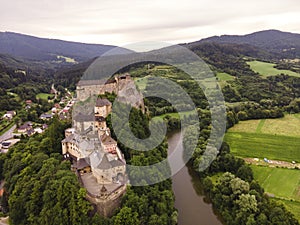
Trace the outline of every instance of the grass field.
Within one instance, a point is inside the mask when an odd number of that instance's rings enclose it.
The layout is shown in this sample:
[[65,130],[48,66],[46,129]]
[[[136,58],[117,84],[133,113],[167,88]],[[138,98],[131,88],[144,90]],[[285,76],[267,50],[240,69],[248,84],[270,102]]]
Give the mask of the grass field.
[[225,140],[230,146],[231,152],[236,155],[247,158],[265,158],[276,160],[281,160],[290,162],[295,161],[300,162],[300,153],[299,155],[300,147],[300,139],[296,137],[280,136],[276,135],[264,134],[250,133],[234,132],[230,132],[225,135]]
[[276,160],[291,161],[300,161],[300,122],[299,113],[294,115],[287,115],[283,118],[275,119],[253,120],[245,121],[241,121],[232,128],[229,129],[225,136],[225,141],[230,145],[232,153],[240,157],[267,158]]
[[287,136],[300,137],[300,114],[286,114],[283,118],[255,120],[241,121],[232,128],[229,129],[229,132],[238,132],[255,133],[259,133],[276,135]]
[[227,73],[217,73],[217,75],[216,75],[219,81],[227,81],[234,80],[235,77]]
[[275,195],[275,197],[287,199],[293,199],[300,202],[300,170],[281,168],[275,168],[259,166],[251,165],[251,167],[254,173],[254,177],[262,186],[265,190],[267,192]]
[[[264,158],[287,161],[300,161],[300,114],[287,114],[284,118],[241,121],[227,132],[225,136],[225,140],[230,146],[232,153],[238,156],[246,158]],[[250,165],[254,173],[254,177],[267,192],[275,195],[275,200],[283,202],[287,209],[293,213],[300,222],[300,170],[283,168],[257,166],[255,165]]]
[[275,195],[275,199],[283,203],[289,211],[293,213],[300,222],[300,170],[295,170],[279,168],[274,168],[266,167],[251,165],[251,167],[254,173],[254,177],[260,184],[265,190],[265,192]]
[[263,76],[272,76],[280,74],[286,74],[291,76],[300,77],[300,74],[289,70],[279,70],[273,67],[277,64],[268,63],[259,61],[249,61],[251,62],[247,62],[247,63],[253,71],[254,71],[262,75]]
[[55,95],[51,94],[44,93],[40,93],[36,95],[37,100],[38,99],[41,99],[48,100],[48,97],[52,97]]

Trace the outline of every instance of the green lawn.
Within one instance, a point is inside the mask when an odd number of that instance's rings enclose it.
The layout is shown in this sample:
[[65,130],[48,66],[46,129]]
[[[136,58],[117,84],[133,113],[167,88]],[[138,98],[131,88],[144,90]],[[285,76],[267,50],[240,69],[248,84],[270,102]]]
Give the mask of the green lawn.
[[300,161],[300,139],[297,137],[282,136],[269,134],[247,133],[241,132],[228,132],[225,136],[225,141],[230,145],[231,151],[235,155],[247,158],[249,157],[254,158],[265,158],[277,160],[289,161]]
[[280,74],[286,74],[291,76],[300,77],[300,74],[289,70],[279,70],[273,67],[277,64],[268,63],[259,61],[249,61],[251,62],[247,62],[247,63],[253,71],[254,71],[262,75],[263,76],[272,76]]
[[281,168],[275,168],[259,166],[251,165],[251,167],[254,173],[254,177],[262,186],[265,190],[267,192],[275,195],[275,197],[287,199],[292,199],[300,201],[300,194],[299,190],[300,178],[300,170]]
[[48,100],[48,97],[52,97],[51,98],[55,95],[51,94],[44,93],[40,93],[36,95],[37,100],[38,99],[41,99]]
[[235,77],[227,73],[217,73],[217,75],[216,75],[219,81],[228,81],[236,79],[235,78]]

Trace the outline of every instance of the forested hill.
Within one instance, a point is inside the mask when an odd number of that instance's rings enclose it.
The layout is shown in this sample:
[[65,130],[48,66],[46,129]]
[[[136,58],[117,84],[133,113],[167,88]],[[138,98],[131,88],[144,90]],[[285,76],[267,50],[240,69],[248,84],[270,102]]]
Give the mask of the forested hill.
[[[20,57],[26,59],[44,61],[51,61],[55,60],[68,58],[73,59],[78,62],[82,62],[101,55],[115,47],[116,46],[97,44],[88,44],[73,42],[52,39],[40,38],[32,36],[21,34],[9,32],[0,32],[0,53],[4,54],[8,54],[14,57]],[[131,51],[125,49],[121,49],[123,54]]]
[[246,35],[228,35],[216,36],[210,37],[190,44],[211,43],[217,43],[222,44],[220,43],[242,44],[247,44],[273,54],[274,57],[285,58],[291,58],[291,59],[300,57],[300,34],[279,31],[277,30],[267,30],[265,31],[261,31]]
[[58,70],[54,75],[54,83],[58,85],[62,85],[62,86],[70,88],[71,90],[75,90],[77,84],[87,68],[93,63],[96,58],[94,58],[85,62],[74,65],[69,67],[65,67]]
[[207,63],[213,66],[215,70],[226,72],[230,74],[235,76],[244,75],[255,75],[254,71],[251,70],[244,59],[245,56],[267,60],[271,60],[272,56],[271,54],[267,52],[256,47],[245,44],[235,44],[208,42],[209,43],[196,42],[194,43],[182,45],[188,48],[198,55]]

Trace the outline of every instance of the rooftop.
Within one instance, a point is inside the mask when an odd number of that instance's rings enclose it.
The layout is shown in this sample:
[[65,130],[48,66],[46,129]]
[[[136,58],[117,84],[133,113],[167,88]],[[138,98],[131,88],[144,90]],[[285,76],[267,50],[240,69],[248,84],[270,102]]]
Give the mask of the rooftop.
[[108,106],[112,105],[110,101],[109,100],[104,98],[105,99],[99,98],[96,100],[96,107],[99,107]]
[[75,167],[77,169],[82,169],[86,167],[90,166],[90,159],[88,156],[87,158],[83,158],[78,161],[73,161],[73,167]]
[[28,129],[32,127],[32,123],[31,122],[27,122],[25,123],[18,128],[19,130]]
[[80,111],[78,114],[74,116],[74,120],[78,122],[81,122],[94,121],[94,115],[90,114],[82,114]]
[[101,122],[105,121],[105,118],[102,116],[97,116],[96,114],[95,119],[96,121]]
[[97,168],[104,170],[110,169],[112,166],[108,159],[106,154],[103,155],[105,156],[103,156],[101,161]]
[[103,135],[101,138],[101,140],[104,145],[117,144],[117,142],[109,135]]
[[[104,192],[103,187],[103,185],[99,185],[97,182],[96,178],[94,177],[92,173],[86,173],[82,175],[81,174],[81,179],[85,188],[86,188],[88,192],[94,195],[100,195],[101,191],[101,188]],[[106,193],[111,193],[113,192],[122,186],[124,185],[116,183],[112,183],[110,184],[105,184]]]

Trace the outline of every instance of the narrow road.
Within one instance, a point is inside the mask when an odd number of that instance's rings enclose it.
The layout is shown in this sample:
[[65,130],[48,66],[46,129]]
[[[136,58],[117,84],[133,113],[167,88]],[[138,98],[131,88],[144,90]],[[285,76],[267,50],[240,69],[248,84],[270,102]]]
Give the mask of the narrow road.
[[51,87],[51,88],[54,92],[55,96],[55,99],[57,99],[58,91],[55,89],[54,82]]
[[5,141],[5,140],[13,138],[13,132],[16,128],[16,125],[15,125],[12,127],[2,135],[0,137],[0,142]]

